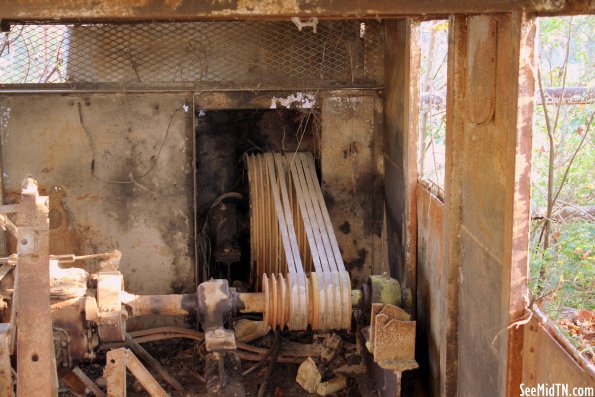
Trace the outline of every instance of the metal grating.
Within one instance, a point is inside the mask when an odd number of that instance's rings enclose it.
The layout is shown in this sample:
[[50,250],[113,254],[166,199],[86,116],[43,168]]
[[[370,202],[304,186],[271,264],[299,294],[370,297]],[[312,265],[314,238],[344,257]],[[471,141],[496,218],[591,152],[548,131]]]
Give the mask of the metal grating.
[[154,84],[183,83],[198,88],[202,86],[229,87],[318,87],[365,86],[379,83],[382,78],[383,31],[379,22],[343,21],[321,21],[315,34],[310,27],[300,31],[290,22],[243,21],[217,22],[68,25],[12,25],[10,32],[0,34],[0,84],[5,85],[70,83],[76,85],[109,83],[126,84]]

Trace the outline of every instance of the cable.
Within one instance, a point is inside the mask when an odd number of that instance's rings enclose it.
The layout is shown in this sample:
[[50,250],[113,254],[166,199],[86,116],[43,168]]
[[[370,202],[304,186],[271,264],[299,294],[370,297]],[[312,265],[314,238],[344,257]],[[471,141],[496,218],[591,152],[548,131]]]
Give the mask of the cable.
[[259,387],[258,393],[257,397],[264,397],[268,381],[270,378],[274,367],[275,367],[280,349],[281,345],[281,338],[280,333],[276,328],[275,333],[275,344],[272,350],[271,360],[262,383]]
[[275,351],[275,350],[279,344],[279,348],[280,347],[281,341],[280,333],[276,330],[275,331],[275,338],[273,344],[273,345],[268,351],[259,361],[249,368],[242,373],[242,376],[246,376],[252,372],[253,372],[261,367]]

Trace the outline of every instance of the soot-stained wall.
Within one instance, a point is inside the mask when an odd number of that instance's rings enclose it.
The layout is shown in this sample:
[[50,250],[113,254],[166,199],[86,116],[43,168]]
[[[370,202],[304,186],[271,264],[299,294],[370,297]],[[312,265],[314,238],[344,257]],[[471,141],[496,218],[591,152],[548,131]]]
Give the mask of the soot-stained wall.
[[[22,179],[29,173],[38,180],[41,193],[50,195],[50,254],[92,254],[118,249],[122,251],[121,269],[128,292],[154,294],[193,292],[195,276],[194,266],[193,221],[192,118],[191,97],[184,94],[126,94],[56,95],[21,95],[0,97],[2,155],[4,199],[8,203],[18,202]],[[84,264],[89,271],[97,271],[96,264]]]

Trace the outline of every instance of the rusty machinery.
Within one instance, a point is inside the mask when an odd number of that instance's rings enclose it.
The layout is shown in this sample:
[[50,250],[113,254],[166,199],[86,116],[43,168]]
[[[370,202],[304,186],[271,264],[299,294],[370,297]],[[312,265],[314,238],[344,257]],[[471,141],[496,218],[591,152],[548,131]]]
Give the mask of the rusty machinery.
[[[244,313],[261,313],[266,330],[313,331],[348,330],[352,328],[352,313],[360,313],[370,324],[359,328],[368,350],[380,366],[398,373],[417,367],[414,357],[415,323],[402,308],[410,298],[397,281],[386,276],[372,276],[360,289],[352,290],[348,273],[344,268],[316,177],[311,155],[299,155],[291,159],[282,155],[265,154],[247,158],[251,192],[251,234],[254,269],[254,284],[259,292],[240,292],[230,286],[227,279],[212,279],[199,284],[195,294],[138,295],[127,292],[119,266],[122,259],[119,251],[85,256],[49,255],[48,198],[38,195],[36,182],[31,178],[25,178],[20,204],[0,207],[0,226],[17,237],[17,254],[1,259],[0,276],[4,323],[0,324],[0,396],[12,396],[15,378],[17,396],[57,395],[57,374],[74,374],[87,390],[100,397],[104,392],[77,367],[77,363],[94,359],[100,348],[114,346],[107,352],[104,373],[108,396],[126,396],[126,369],[130,371],[151,396],[166,396],[166,392],[147,370],[138,357],[176,390],[184,390],[138,343],[165,337],[182,337],[204,342],[206,353],[205,371],[210,396],[244,395],[240,361],[250,351],[263,360],[263,350],[237,341],[232,325],[233,318]],[[126,327],[127,319],[147,315],[176,316],[196,316],[203,332],[189,329],[169,328],[128,333]],[[91,275],[81,268],[60,265],[86,259],[100,259],[99,271]],[[13,224],[5,214],[17,211],[17,225]],[[11,368],[11,356],[16,354],[16,377]]]

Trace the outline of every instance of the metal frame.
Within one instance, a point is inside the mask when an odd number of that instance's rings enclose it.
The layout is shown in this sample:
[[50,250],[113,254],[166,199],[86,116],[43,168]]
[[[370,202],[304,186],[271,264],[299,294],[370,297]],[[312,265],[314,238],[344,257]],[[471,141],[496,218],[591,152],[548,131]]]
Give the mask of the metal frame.
[[257,0],[239,1],[235,0],[213,3],[201,1],[185,0],[173,2],[166,0],[159,0],[139,4],[114,0],[109,0],[96,4],[89,0],[72,0],[42,1],[17,0],[0,4],[0,15],[6,20],[28,20],[113,21],[179,20],[222,19],[288,19],[292,17],[345,18],[358,18],[365,17],[378,18],[412,16],[445,15],[456,13],[470,14],[521,11],[544,14],[565,14],[595,12],[595,3],[579,0],[556,1],[522,0],[463,0],[447,2],[431,0],[369,0],[362,2],[355,0],[347,0],[340,2],[329,0],[298,0],[290,2],[264,2]]

